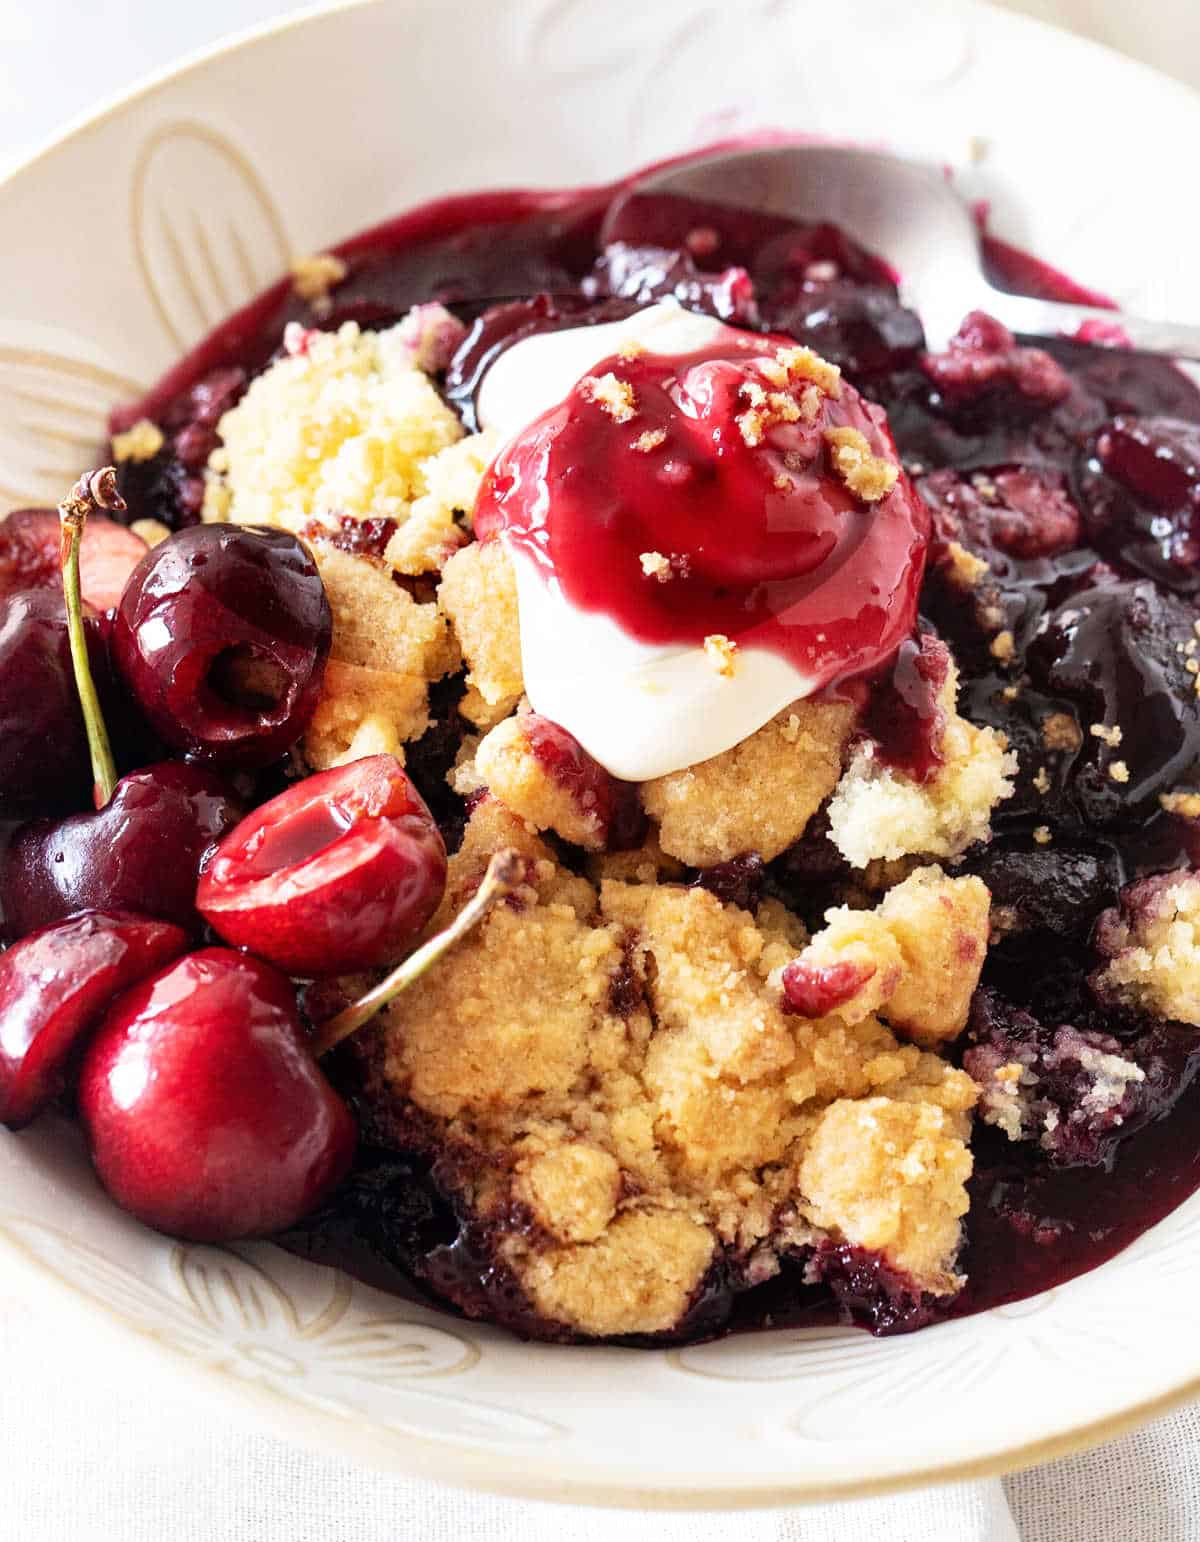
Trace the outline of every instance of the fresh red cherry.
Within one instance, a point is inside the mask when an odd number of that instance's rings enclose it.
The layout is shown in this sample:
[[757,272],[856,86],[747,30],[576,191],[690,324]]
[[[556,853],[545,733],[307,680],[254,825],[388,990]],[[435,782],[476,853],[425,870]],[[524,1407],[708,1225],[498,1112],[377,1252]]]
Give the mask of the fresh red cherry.
[[0,1121],[15,1129],[29,1122],[62,1091],[70,1061],[83,1040],[117,995],[182,953],[187,945],[186,933],[174,926],[127,913],[89,911],[25,937],[0,956]]
[[[0,599],[0,818],[16,819],[82,805],[91,781],[88,771],[88,744],[72,671],[70,640],[62,595],[48,590],[28,590]],[[106,667],[104,644],[94,615],[84,619],[87,648],[96,674],[103,679]]]
[[58,820],[43,819],[30,822],[13,833],[0,867],[0,889],[6,934],[13,939],[86,908],[129,910],[172,922],[195,933],[200,925],[195,905],[197,879],[220,839],[235,826],[241,810],[214,771],[168,760],[125,776],[105,807]]
[[411,945],[439,904],[446,882],[446,849],[433,817],[396,759],[378,754],[308,777],[254,811],[224,839],[200,880],[195,902],[202,915],[227,942],[250,949],[293,975],[311,976],[344,973],[391,963]]
[[306,1040],[291,983],[269,965],[229,949],[210,948],[185,956],[126,992],[113,1003],[86,1050],[78,1085],[79,1111],[99,1178],[116,1202],[149,1225],[176,1236],[203,1242],[269,1234],[293,1224],[335,1187],[350,1167],[357,1138],[354,1120],[317,1065]]
[[263,766],[280,757],[300,738],[316,707],[332,634],[331,612],[319,573],[306,547],[285,531],[228,525],[200,525],[179,532],[150,551],[131,575],[115,617],[112,647],[118,671],[163,742],[215,764],[244,767]]
[[61,505],[63,597],[70,663],[92,769],[96,810],[60,821],[38,820],[13,833],[0,866],[0,908],[8,937],[18,937],[83,909],[127,909],[198,929],[194,900],[199,873],[216,842],[235,822],[239,812],[212,772],[170,761],[118,779],[91,668],[80,593],[80,552],[87,521],[97,510],[122,508],[112,467],[82,477]]
[[[0,595],[27,588],[53,588],[57,594],[61,587],[61,519],[56,509],[33,508],[13,511],[0,522]],[[81,589],[84,601],[102,613],[115,608],[131,573],[148,551],[147,544],[129,528],[108,517],[97,515],[90,519],[83,534],[80,552]]]
[[293,985],[268,963],[229,949],[210,948],[188,955],[136,985],[113,1002],[87,1048],[78,1083],[78,1107],[98,1174],[115,1201],[148,1224],[175,1235],[201,1241],[226,1241],[283,1230],[317,1205],[349,1170],[356,1142],[355,1122],[318,1067],[316,1058],[349,1036],[429,969],[524,878],[524,866],[515,851],[496,853],[475,892],[454,919],[356,1002],[323,1023],[312,1042],[305,1036]]

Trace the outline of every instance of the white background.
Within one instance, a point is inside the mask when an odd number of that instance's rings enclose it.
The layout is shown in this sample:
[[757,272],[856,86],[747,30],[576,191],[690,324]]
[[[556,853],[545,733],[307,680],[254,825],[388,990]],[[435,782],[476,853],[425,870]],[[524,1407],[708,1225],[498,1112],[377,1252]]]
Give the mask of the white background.
[[[295,1450],[209,1403],[197,1403],[163,1370],[147,1368],[83,1316],[64,1312],[0,1270],[0,1542],[405,1542],[492,1542],[588,1542],[602,1538],[686,1542],[735,1537],[741,1542],[855,1542],[860,1537],[919,1542],[1200,1542],[1200,1410],[1189,1410],[1101,1451],[997,1484],[815,1511],[730,1518],[631,1518],[509,1503],[485,1506],[431,1486],[364,1473],[339,1459]],[[0,167],[132,81],[225,34],[297,7],[268,0],[97,0],[87,5],[48,0],[0,0]],[[1011,0],[1013,7],[1087,32],[1200,86],[1200,0]],[[0,240],[20,240],[20,232],[0,230]],[[471,0],[449,0],[466,14]]]

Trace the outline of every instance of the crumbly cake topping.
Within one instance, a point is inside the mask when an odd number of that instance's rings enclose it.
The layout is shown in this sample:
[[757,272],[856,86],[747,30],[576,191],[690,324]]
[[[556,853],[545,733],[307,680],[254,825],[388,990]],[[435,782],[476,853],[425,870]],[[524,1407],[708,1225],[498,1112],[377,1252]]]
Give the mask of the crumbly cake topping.
[[1107,912],[1098,923],[1097,938],[1101,951],[1110,959],[1097,976],[1099,990],[1161,1017],[1200,1026],[1200,877],[1187,873],[1143,880],[1125,892],[1120,910]]
[[585,401],[596,403],[618,423],[627,423],[637,415],[636,396],[631,383],[620,379],[610,371],[600,377],[586,376],[579,384],[579,393]]
[[845,703],[797,701],[744,742],[712,759],[642,785],[643,806],[657,825],[663,851],[697,868],[713,866],[750,850],[770,861],[800,838],[809,822],[836,785],[854,717],[854,709]]
[[851,427],[826,428],[824,437],[829,448],[831,464],[850,491],[864,502],[872,503],[880,501],[890,493],[899,475],[899,467],[893,462],[874,453],[866,436],[858,429]]
[[704,638],[703,646],[705,655],[710,665],[718,675],[732,679],[736,671],[737,644],[722,634],[712,634]]
[[318,253],[298,257],[292,260],[291,269],[294,290],[299,299],[311,302],[326,300],[331,290],[344,281],[349,271],[345,262],[332,253]]
[[[694,887],[604,880],[598,888],[563,871],[546,847],[493,797],[478,803],[451,869],[445,912],[455,909],[498,844],[515,844],[533,867],[533,891],[524,910],[502,907],[450,958],[399,999],[362,1043],[380,1103],[443,1120],[456,1148],[461,1201],[487,1222],[500,1255],[542,1313],[575,1331],[594,1334],[654,1333],[672,1325],[702,1281],[718,1247],[769,1272],[800,1231],[873,1247],[932,1291],[950,1289],[970,1158],[964,1142],[977,1089],[965,1074],[893,1035],[875,1014],[810,1021],[788,1013],[774,975],[796,942],[768,906],[753,915]],[[510,1220],[520,1200],[550,1245]]]
[[856,752],[838,786],[829,807],[830,837],[846,860],[855,868],[866,868],[871,862],[915,855],[952,859],[961,855],[973,842],[987,839],[993,808],[1012,793],[1018,762],[996,730],[972,724],[956,712],[957,679],[952,669],[941,692],[945,721],[939,745],[942,762],[927,781],[920,782],[881,762],[869,742]]
[[278,526],[303,535],[311,522],[341,517],[406,520],[417,498],[428,491],[427,461],[463,436],[457,419],[416,363],[402,324],[381,332],[365,332],[349,321],[333,333],[318,333],[303,352],[279,359],[253,381],[240,402],[220,419],[221,451],[211,466],[205,498],[205,518]]
[[[529,882],[361,1037],[371,1116],[383,1137],[423,1149],[533,1311],[562,1330],[587,1335],[657,1334],[682,1321],[717,1261],[757,1283],[823,1241],[869,1250],[931,1295],[958,1289],[956,1268],[976,1083],[937,1053],[962,1033],[994,923],[984,882],[940,868],[988,836],[993,808],[1011,792],[1015,763],[1001,736],[958,715],[952,666],[938,697],[937,766],[922,780],[885,761],[850,701],[801,699],[724,754],[638,786],[615,783],[581,751],[564,772],[535,741],[523,676],[515,568],[503,539],[473,540],[471,509],[498,442],[486,433],[465,436],[431,381],[459,335],[455,317],[428,305],[384,333],[304,330],[223,418],[208,475],[205,517],[282,525],[310,544],[333,608],[334,637],[323,693],[302,749],[315,769],[381,751],[402,757],[430,726],[429,685],[460,669],[466,686],[457,708],[467,725],[446,780],[472,807],[435,928],[464,902],[494,850],[513,845],[529,862]],[[813,422],[842,389],[840,371],[807,348],[781,349],[746,388],[738,428],[757,442],[774,422]],[[760,898],[753,875],[826,827],[831,850],[854,870],[850,904],[831,908],[814,934],[777,898]],[[863,503],[887,497],[900,470],[853,428],[825,434],[830,464]],[[633,388],[610,373],[583,381],[583,398],[622,425],[638,415]],[[1005,1090],[1013,1129],[1027,1067],[983,1081],[990,1118]],[[738,688],[736,644],[716,633],[703,642],[711,666]],[[646,581],[666,584],[675,574],[673,554],[649,549],[638,557]],[[988,568],[961,546],[952,566],[963,589],[980,586]],[[1114,956],[1108,968],[1148,986],[1131,961],[1141,938]],[[628,817],[628,849],[612,850],[614,798]],[[1096,1098],[1117,1088],[1119,1067],[1096,1061]],[[629,438],[636,452],[651,455],[667,436],[652,429]],[[1045,722],[1048,746],[1077,728]],[[1091,731],[1113,749],[1120,730]]]
[[119,463],[127,461],[142,463],[152,460],[161,450],[166,440],[158,426],[148,419],[143,418],[134,423],[126,432],[112,435],[111,448],[114,460]]

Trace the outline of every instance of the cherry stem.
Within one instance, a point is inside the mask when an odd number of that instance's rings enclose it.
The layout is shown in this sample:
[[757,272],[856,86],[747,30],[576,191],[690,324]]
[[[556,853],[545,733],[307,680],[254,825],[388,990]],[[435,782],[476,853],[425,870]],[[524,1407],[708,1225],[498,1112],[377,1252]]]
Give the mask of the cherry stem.
[[57,506],[61,523],[61,562],[69,641],[76,687],[83,715],[93,773],[95,807],[102,808],[110,801],[118,781],[110,742],[91,671],[82,608],[80,576],[80,548],[87,519],[94,510],[124,511],[126,504],[117,490],[115,468],[107,467],[83,475],[66,498]]
[[313,1044],[314,1054],[319,1058],[355,1032],[419,978],[488,913],[497,901],[512,892],[525,878],[525,865],[516,850],[505,848],[494,855],[476,892],[450,924],[415,951],[379,983],[356,1002],[321,1025]]

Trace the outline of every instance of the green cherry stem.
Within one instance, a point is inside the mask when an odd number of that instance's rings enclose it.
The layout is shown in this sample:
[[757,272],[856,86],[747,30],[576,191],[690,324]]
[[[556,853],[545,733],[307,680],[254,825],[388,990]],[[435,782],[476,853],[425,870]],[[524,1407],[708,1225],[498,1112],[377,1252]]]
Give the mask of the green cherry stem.
[[83,619],[79,564],[83,532],[89,515],[95,510],[123,511],[126,506],[117,490],[115,468],[107,467],[84,475],[58,507],[61,524],[61,563],[70,648],[76,687],[83,715],[93,772],[95,806],[100,809],[109,802],[117,784],[116,768],[90,665]]
[[494,855],[476,892],[451,923],[419,948],[359,1000],[320,1026],[312,1046],[315,1056],[320,1057],[355,1032],[419,978],[488,913],[495,903],[508,894],[524,880],[525,865],[515,850],[507,847]]

